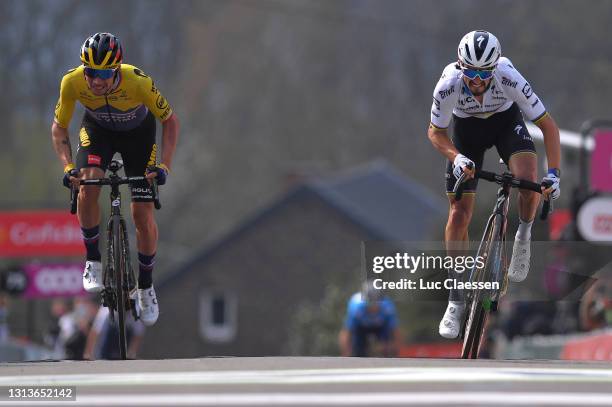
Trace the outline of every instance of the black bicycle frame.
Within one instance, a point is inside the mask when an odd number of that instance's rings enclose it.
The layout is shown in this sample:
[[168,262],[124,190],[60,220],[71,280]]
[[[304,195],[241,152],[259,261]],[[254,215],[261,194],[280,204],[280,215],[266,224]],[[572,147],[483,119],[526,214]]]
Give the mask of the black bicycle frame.
[[[146,181],[146,176],[132,177],[121,177],[116,174],[123,165],[117,161],[112,161],[108,168],[111,172],[108,178],[80,180],[80,185],[98,186],[111,185],[110,199],[111,203],[111,212],[107,226],[107,263],[103,273],[103,289],[101,295],[103,305],[109,308],[110,321],[115,322],[114,312],[117,311],[119,316],[119,332],[120,354],[122,359],[127,359],[127,344],[125,326],[125,311],[130,309],[135,319],[138,318],[134,301],[130,295],[136,287],[136,283],[130,259],[126,224],[121,214],[121,194],[119,189],[120,185]],[[78,197],[78,188],[71,188],[71,213],[76,213]],[[161,206],[158,197],[157,184],[153,181],[151,188],[155,208],[160,210]]]

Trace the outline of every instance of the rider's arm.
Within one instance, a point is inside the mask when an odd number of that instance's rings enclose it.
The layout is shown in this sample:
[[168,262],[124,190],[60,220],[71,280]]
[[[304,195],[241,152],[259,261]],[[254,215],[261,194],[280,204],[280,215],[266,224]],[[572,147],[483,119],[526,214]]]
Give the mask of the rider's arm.
[[502,58],[498,67],[499,71],[511,79],[500,85],[504,90],[518,105],[525,117],[530,120],[540,128],[544,136],[544,140],[548,164],[548,168],[560,168],[560,162],[561,158],[560,147],[559,130],[555,122],[547,111],[542,101],[533,90],[530,84],[522,75],[511,63],[507,58]]
[[163,122],[162,123],[162,156],[161,163],[165,164],[168,168],[168,169],[172,168],[172,162],[173,156],[175,152],[178,139],[179,127],[179,122],[177,117],[175,113],[172,113],[170,117]]
[[73,164],[72,151],[71,145],[70,143],[68,129],[61,127],[58,123],[54,121],[51,130],[53,147],[64,168],[68,165]]
[[75,70],[70,70],[62,79],[60,89],[60,95],[55,108],[54,119],[51,130],[52,136],[52,141],[54,148],[66,172],[66,166],[73,164],[72,150],[69,138],[68,129],[69,124],[75,108],[76,100],[76,95],[72,83]]
[[561,153],[559,129],[556,123],[550,114],[546,113],[542,118],[534,122],[542,131],[544,138],[548,168],[553,168],[560,169]]
[[143,102],[149,109],[162,123],[162,149],[161,164],[164,164],[168,169],[172,169],[172,160],[178,139],[179,126],[179,122],[177,117],[170,105],[155,85],[152,78],[141,72],[135,78],[138,82],[138,87]]
[[449,161],[453,162],[456,156],[459,152],[454,145],[450,139],[448,135],[447,129],[436,128],[433,124],[430,124],[428,131],[428,136],[430,140],[436,149],[446,157]]
[[457,75],[457,71],[454,64],[449,64],[445,69],[433,92],[433,100],[430,113],[430,123],[428,131],[428,137],[436,149],[446,157],[449,161],[454,162],[455,156],[459,153],[450,139],[447,130],[450,124],[453,110],[457,102],[458,96],[460,92],[460,83]]

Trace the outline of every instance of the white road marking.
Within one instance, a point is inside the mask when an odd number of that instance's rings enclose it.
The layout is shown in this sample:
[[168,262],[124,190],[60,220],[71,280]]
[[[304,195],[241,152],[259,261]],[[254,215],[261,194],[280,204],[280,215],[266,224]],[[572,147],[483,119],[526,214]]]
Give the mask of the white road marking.
[[612,369],[520,368],[468,367],[453,368],[445,367],[421,367],[417,368],[368,368],[346,369],[305,369],[283,370],[174,372],[142,372],[39,375],[0,376],[0,386],[56,385],[73,386],[130,386],[139,385],[146,386],[169,385],[226,385],[249,384],[291,385],[308,384],[369,383],[409,383],[428,382],[433,383],[498,382],[593,382],[612,383]]
[[[44,405],[131,406],[163,405],[182,406],[200,405],[205,406],[233,406],[258,405],[270,406],[279,405],[310,405],[314,406],[329,405],[347,406],[362,405],[438,405],[453,406],[462,405],[493,406],[610,406],[612,402],[612,394],[596,393],[536,393],[522,392],[518,393],[492,392],[445,392],[357,393],[350,393],[293,393],[193,394],[159,395],[151,394],[115,395],[89,395],[77,396],[77,401],[36,401],[36,405]],[[15,402],[0,402],[0,405],[4,405]]]

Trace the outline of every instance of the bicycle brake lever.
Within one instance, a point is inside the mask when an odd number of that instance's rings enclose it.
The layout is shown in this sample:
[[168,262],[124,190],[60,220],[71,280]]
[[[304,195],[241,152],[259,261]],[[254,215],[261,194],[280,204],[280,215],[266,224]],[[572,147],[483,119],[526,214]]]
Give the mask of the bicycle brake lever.
[[[461,200],[463,192],[464,186],[464,182],[467,175],[465,172],[462,172],[461,176],[458,178],[455,184],[452,192],[455,194],[455,202],[457,202]],[[467,168],[472,169],[473,167],[472,165],[468,165]]]
[[[545,197],[542,207],[542,211],[540,216],[540,220],[546,220],[549,214],[552,213],[553,209],[552,199],[549,197],[547,200]],[[551,181],[545,181],[540,185],[546,189],[553,185]]]
[[78,196],[79,192],[79,188],[75,188],[74,186],[71,186],[70,191],[70,213],[74,215],[77,211]]

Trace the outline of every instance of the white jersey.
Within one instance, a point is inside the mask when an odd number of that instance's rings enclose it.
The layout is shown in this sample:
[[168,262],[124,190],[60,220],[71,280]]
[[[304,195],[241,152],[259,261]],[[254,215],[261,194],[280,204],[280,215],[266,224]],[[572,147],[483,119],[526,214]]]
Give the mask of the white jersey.
[[431,124],[437,128],[444,129],[448,127],[453,114],[461,118],[474,117],[485,119],[496,113],[502,112],[508,109],[516,102],[526,119],[536,122],[546,114],[545,107],[526,80],[512,65],[508,58],[501,57],[495,70],[490,84],[483,96],[483,104],[478,102],[462,79],[462,73],[457,63],[451,63],[444,70],[435,88],[431,113]]

